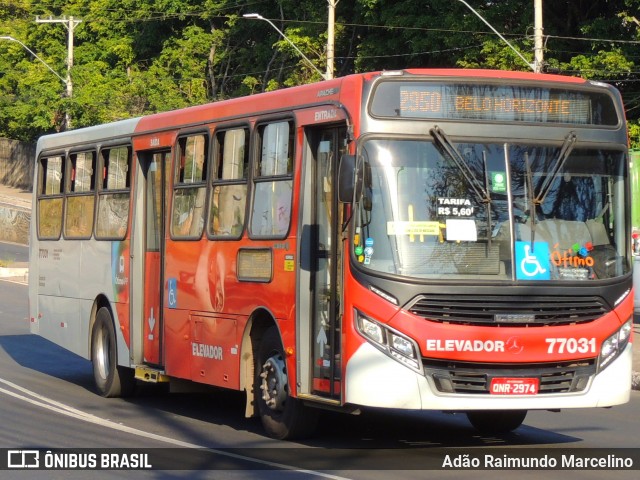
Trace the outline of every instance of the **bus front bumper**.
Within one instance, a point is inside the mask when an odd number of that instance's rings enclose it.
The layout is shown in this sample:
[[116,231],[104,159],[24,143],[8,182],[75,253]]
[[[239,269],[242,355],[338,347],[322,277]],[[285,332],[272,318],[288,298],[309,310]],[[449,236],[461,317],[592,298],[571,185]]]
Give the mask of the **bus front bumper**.
[[628,344],[623,352],[601,372],[592,376],[586,388],[581,392],[526,395],[459,394],[438,392],[432,380],[392,359],[368,343],[363,343],[347,363],[346,371],[345,402],[354,405],[382,408],[421,410],[462,411],[468,410],[539,409],[549,409],[606,407],[629,402],[632,377],[632,343]]

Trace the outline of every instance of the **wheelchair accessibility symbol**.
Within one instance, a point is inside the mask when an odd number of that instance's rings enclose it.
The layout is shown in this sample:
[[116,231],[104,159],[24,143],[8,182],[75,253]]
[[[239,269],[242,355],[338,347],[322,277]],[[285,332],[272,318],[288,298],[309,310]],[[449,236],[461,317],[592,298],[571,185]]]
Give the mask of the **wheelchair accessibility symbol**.
[[168,282],[168,307],[173,309],[177,308],[177,283],[176,278],[169,278],[167,284]]
[[546,242],[536,242],[533,244],[529,242],[516,241],[516,278],[522,280],[548,280],[551,278],[550,273],[550,256],[549,247]]

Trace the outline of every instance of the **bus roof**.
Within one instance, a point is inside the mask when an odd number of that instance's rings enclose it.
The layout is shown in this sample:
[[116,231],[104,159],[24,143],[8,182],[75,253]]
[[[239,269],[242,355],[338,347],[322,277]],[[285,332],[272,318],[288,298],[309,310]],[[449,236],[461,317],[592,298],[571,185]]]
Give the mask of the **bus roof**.
[[37,145],[37,153],[43,150],[49,150],[77,145],[90,142],[115,140],[119,138],[128,138],[134,133],[136,126],[140,120],[140,117],[105,124],[67,131],[56,134],[47,135],[39,138]]
[[475,69],[407,69],[401,71],[414,75],[444,76],[451,77],[462,77],[519,80],[537,82],[556,82],[576,84],[585,84],[589,82],[583,78],[577,77],[566,76],[555,74],[550,74],[527,72],[503,70]]
[[235,118],[244,118],[258,113],[279,112],[295,107],[311,106],[332,101],[338,101],[341,86],[344,82],[362,77],[359,75],[352,75],[350,76],[262,93],[204,104],[171,111],[154,114],[142,118],[136,130],[140,132],[165,129],[183,125],[193,125],[210,122],[214,119],[218,121],[231,120]]
[[380,71],[349,75],[330,80],[204,104],[85,128],[44,136],[38,140],[37,151],[55,149],[98,140],[104,141],[132,136],[136,133],[164,130],[187,125],[193,126],[213,121],[231,121],[237,118],[245,118],[256,113],[282,112],[293,107],[302,107],[341,101],[341,93],[345,96],[353,92],[352,88],[361,87],[362,83],[380,76],[418,76],[499,79],[538,82],[547,82],[585,85],[591,82],[581,78],[550,74],[501,70],[475,69],[414,69],[387,71]]

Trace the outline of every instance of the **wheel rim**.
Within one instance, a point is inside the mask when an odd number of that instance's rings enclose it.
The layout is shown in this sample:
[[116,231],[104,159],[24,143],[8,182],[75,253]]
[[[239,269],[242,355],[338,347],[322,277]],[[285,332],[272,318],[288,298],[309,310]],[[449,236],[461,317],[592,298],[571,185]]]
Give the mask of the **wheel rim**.
[[109,347],[109,342],[108,335],[105,334],[104,328],[101,328],[97,333],[97,339],[95,347],[95,365],[99,376],[103,379],[107,380],[110,370]]
[[286,366],[282,356],[278,354],[273,356],[266,360],[264,364],[260,375],[261,381],[262,398],[268,408],[274,411],[283,411],[288,395],[288,380],[286,372]]

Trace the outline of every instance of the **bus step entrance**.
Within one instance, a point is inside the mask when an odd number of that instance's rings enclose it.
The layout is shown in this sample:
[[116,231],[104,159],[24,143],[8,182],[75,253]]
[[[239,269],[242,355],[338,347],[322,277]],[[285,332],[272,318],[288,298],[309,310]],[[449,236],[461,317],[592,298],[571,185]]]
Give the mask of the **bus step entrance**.
[[143,366],[135,366],[135,378],[142,381],[152,383],[160,383],[169,382],[169,377],[162,371]]

